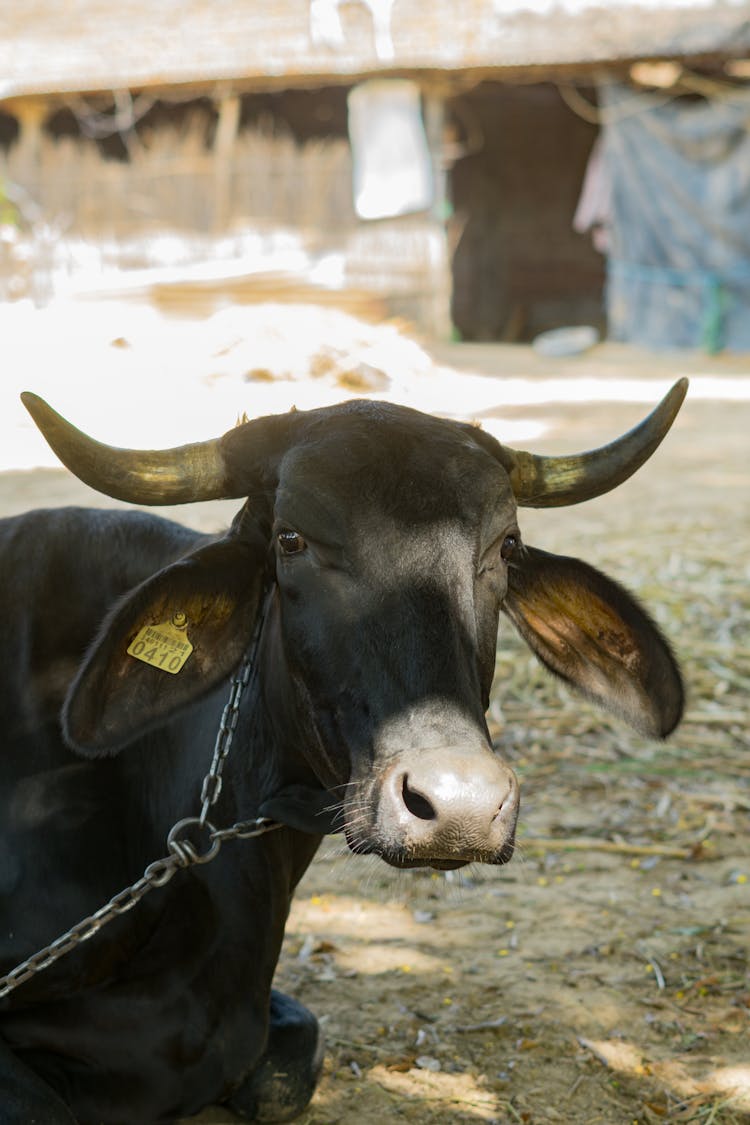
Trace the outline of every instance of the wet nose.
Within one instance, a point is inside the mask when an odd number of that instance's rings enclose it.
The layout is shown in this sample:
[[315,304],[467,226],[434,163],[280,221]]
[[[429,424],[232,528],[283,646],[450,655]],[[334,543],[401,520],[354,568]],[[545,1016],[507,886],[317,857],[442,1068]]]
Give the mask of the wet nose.
[[510,857],[519,803],[519,785],[511,768],[488,749],[470,750],[461,747],[424,751],[391,767],[384,780],[379,810],[379,828],[391,843],[410,859],[500,862]]

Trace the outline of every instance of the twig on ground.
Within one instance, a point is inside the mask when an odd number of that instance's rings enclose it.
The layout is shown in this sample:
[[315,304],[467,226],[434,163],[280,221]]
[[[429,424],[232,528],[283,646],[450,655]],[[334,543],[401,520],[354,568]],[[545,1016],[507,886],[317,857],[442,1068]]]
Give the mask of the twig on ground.
[[640,856],[657,856],[681,859],[695,859],[695,850],[691,848],[680,848],[657,844],[641,845],[602,840],[596,838],[578,837],[574,839],[523,836],[518,843],[526,850],[575,850],[584,851],[595,850],[618,854]]

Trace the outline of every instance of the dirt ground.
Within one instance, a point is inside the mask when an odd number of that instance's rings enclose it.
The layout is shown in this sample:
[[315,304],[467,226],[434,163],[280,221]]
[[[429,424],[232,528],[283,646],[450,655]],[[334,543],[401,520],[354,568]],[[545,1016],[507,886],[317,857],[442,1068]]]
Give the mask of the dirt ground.
[[[301,1125],[381,1125],[385,1122],[617,1125],[675,1122],[727,1123],[750,1119],[750,835],[750,755],[748,745],[750,522],[750,403],[689,398],[671,435],[646,467],[616,492],[579,508],[521,514],[525,540],[545,549],[582,556],[638,592],[671,638],[683,664],[689,692],[686,720],[666,744],[646,741],[572,696],[542,672],[507,625],[501,631],[490,729],[522,780],[522,810],[517,855],[507,868],[472,867],[458,873],[395,872],[369,857],[351,857],[339,837],[328,838],[300,887],[290,918],[277,984],[306,1003],[324,1022],[328,1045],[323,1079]],[[563,451],[607,440],[643,416],[642,406],[616,404],[514,408],[525,417],[541,416],[551,427],[537,449]],[[47,503],[94,502],[93,495],[61,472],[0,473],[0,512]],[[208,1111],[196,1120],[218,1123],[233,1120],[225,1111]],[[502,363],[502,349],[487,349],[487,362]],[[210,509],[218,523],[232,506]]]

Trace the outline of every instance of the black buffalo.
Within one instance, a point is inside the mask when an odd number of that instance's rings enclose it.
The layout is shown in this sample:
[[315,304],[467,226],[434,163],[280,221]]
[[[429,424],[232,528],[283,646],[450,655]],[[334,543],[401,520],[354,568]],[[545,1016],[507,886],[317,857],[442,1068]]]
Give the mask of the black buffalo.
[[[251,1121],[289,1121],[308,1103],[320,1064],[320,1038],[313,1014],[271,987],[292,894],[326,830],[341,828],[353,852],[374,853],[396,867],[454,868],[475,860],[499,865],[511,858],[520,792],[514,773],[491,746],[484,717],[492,682],[499,613],[507,615],[539,658],[564,679],[650,736],[665,737],[681,718],[681,675],[664,638],[629,593],[588,565],[523,545],[516,507],[574,504],[618,485],[653,452],[676,414],[686,389],[681,382],[642,425],[603,449],[573,457],[543,458],[502,446],[478,429],[387,404],[362,402],[246,422],[215,441],[168,451],[114,450],[85,437],[33,395],[24,400],[51,445],[72,471],[105,493],[143,505],[240,496],[246,501],[225,536],[207,537],[146,513],[67,509],[35,512],[0,522],[1,680],[0,703],[0,973],[5,973],[133,882],[159,856],[174,822],[195,815],[229,684],[262,621],[220,793],[208,819],[219,827],[267,813],[285,824],[261,838],[228,842],[213,862],[183,870],[55,964],[27,980],[0,1002],[0,1119],[4,1125],[153,1125],[223,1103]],[[155,666],[136,657],[143,629],[168,626],[185,636],[193,649],[182,668]]]

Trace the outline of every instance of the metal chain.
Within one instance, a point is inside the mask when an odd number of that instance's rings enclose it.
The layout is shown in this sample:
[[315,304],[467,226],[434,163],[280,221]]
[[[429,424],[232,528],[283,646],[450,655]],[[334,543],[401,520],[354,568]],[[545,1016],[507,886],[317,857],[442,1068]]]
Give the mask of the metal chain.
[[[127,912],[151,889],[166,885],[178,869],[208,863],[216,857],[224,840],[256,837],[283,826],[279,822],[263,817],[237,822],[229,828],[217,829],[207,820],[208,810],[217,802],[222,786],[222,770],[230,749],[238,721],[240,700],[253,675],[258,644],[270,593],[257,620],[251,643],[239,671],[232,680],[229,697],[222,714],[210,768],[202,783],[200,816],[181,819],[171,829],[167,838],[168,855],[149,864],[137,881],[117,894],[93,914],[75,925],[47,946],[22,962],[0,979],[0,1000],[37,973],[48,967],[98,932],[105,924]],[[208,849],[201,854],[190,839],[180,837],[187,829],[207,830],[210,842]]]
[[199,819],[202,826],[206,823],[209,810],[217,801],[222,789],[222,770],[230,749],[239,718],[239,704],[243,693],[249,682],[253,668],[252,656],[248,655],[244,659],[239,673],[232,681],[229,698],[223,710],[216,739],[211,765],[203,781],[201,789],[201,810]]
[[244,691],[247,687],[257,666],[256,659],[258,645],[271,594],[270,588],[264,597],[261,610],[256,621],[250,644],[237,674],[232,681],[228,700],[223,710],[215,743],[212,761],[208,772],[203,781],[200,796],[201,800],[200,825],[206,824],[209,810],[217,801],[222,788],[222,770],[230,749],[239,718],[239,705]]
[[[31,977],[48,967],[98,932],[105,924],[130,910],[149,890],[166,885],[178,869],[209,862],[216,857],[223,841],[235,838],[246,839],[259,836],[282,826],[279,822],[263,817],[237,823],[230,828],[219,830],[196,817],[183,819],[173,826],[168,837],[169,855],[151,863],[137,881],[117,894],[93,914],[75,925],[47,946],[21,963],[0,979],[0,999],[4,998]],[[192,826],[208,828],[211,842],[209,850],[203,854],[197,853],[190,840],[177,838],[178,832]]]

